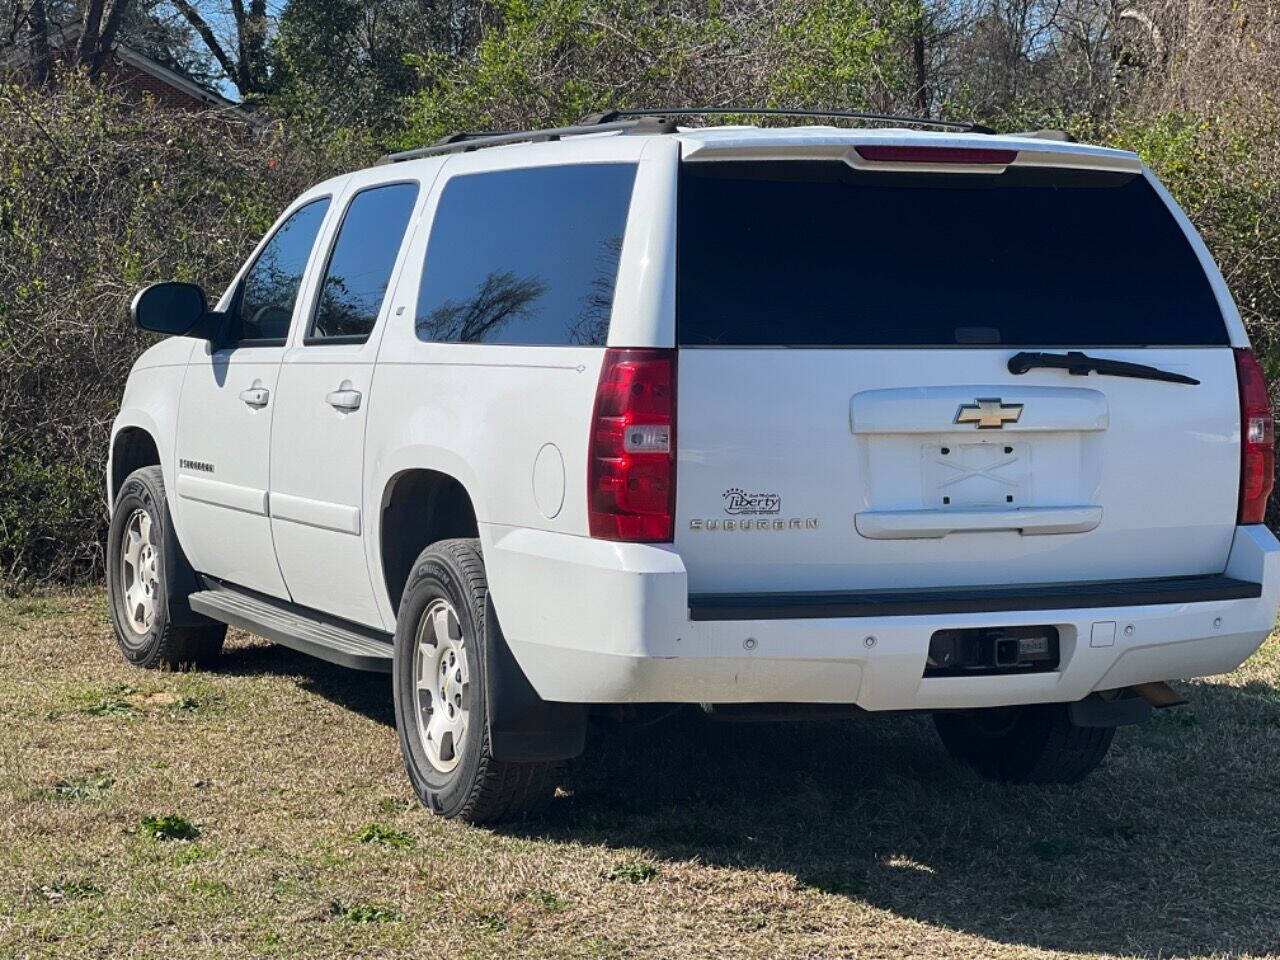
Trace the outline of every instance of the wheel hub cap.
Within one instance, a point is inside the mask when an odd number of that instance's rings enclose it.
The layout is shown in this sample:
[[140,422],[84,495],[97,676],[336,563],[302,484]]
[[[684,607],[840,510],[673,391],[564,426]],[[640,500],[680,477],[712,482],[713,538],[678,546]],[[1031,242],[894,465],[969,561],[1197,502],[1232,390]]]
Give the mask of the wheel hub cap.
[[469,663],[466,642],[455,610],[447,600],[437,598],[429,604],[418,625],[415,642],[414,671],[414,707],[419,736],[430,763],[441,773],[448,773],[457,765],[469,727]]
[[131,515],[125,527],[120,562],[124,620],[135,634],[142,635],[147,633],[153,624],[159,593],[159,560],[158,549],[154,540],[154,529],[150,516],[144,509],[138,508]]

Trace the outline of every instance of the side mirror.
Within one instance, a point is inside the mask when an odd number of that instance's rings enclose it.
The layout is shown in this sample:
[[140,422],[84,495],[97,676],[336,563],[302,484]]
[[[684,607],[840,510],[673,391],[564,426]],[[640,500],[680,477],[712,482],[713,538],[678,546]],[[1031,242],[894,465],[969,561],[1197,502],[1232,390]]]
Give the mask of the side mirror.
[[132,301],[130,312],[135,323],[145,330],[173,336],[189,335],[208,338],[203,330],[197,329],[209,314],[205,294],[198,285],[179,282],[165,282],[151,285],[141,290]]

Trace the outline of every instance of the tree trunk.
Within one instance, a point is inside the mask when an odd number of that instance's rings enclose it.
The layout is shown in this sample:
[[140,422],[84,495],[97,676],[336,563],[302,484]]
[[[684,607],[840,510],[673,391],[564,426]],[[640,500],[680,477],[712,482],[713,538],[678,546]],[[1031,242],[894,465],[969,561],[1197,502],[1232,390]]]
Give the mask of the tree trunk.
[[85,7],[81,22],[81,33],[74,63],[78,66],[88,66],[99,45],[100,30],[104,8],[104,0],[89,0]]
[[49,38],[49,24],[44,0],[32,0],[29,16],[30,27],[32,35],[31,39],[32,59],[32,78],[35,84],[41,87],[50,87],[53,83],[52,56]]
[[915,78],[915,96],[916,106],[921,115],[928,116],[930,109],[930,97],[929,93],[926,63],[926,48],[923,16],[918,22],[912,38],[912,49]]
[[101,31],[96,49],[91,53],[91,57],[87,65],[91,77],[98,77],[110,58],[115,46],[116,38],[131,0],[114,0]]

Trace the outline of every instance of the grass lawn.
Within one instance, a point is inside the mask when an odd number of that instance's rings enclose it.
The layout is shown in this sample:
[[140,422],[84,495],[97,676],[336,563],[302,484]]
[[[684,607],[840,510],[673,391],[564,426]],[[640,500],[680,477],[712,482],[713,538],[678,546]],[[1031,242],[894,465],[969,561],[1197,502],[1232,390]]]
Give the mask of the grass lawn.
[[234,632],[216,672],[167,673],[135,671],[118,656],[98,591],[0,601],[0,957],[476,957],[827,957],[1256,956],[1280,954],[1280,644],[1275,639],[1233,676],[1180,685],[1191,705],[1160,714],[1146,726],[1121,731],[1103,769],[1077,788],[1010,788],[986,784],[946,760],[926,718],[906,717],[806,726],[711,725],[690,714],[637,730],[591,729],[587,756],[567,770],[548,817],[495,831],[438,820],[417,806],[402,772],[392,722],[389,678],[350,673]]

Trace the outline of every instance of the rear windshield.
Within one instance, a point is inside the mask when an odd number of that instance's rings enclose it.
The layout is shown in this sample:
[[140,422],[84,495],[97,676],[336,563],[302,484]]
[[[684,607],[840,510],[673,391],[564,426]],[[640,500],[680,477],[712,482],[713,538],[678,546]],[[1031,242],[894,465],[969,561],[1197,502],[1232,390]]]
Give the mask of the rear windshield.
[[678,339],[683,346],[941,346],[995,344],[1023,346],[1154,346],[1227,345],[1229,336],[1209,281],[1185,235],[1150,184],[1140,175],[1012,167],[1000,174],[861,173],[838,161],[682,163],[678,230]]

